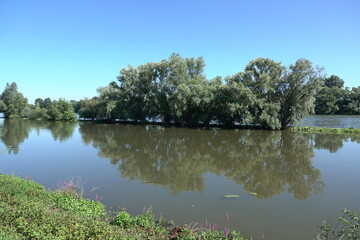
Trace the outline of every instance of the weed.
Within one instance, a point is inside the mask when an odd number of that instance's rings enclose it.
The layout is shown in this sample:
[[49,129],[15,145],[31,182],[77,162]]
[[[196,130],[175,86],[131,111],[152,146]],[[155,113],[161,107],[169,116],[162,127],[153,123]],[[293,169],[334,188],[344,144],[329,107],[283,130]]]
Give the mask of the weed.
[[360,135],[360,129],[356,128],[330,128],[314,127],[305,126],[301,127],[291,127],[291,131],[298,132],[317,133],[336,134],[343,134]]
[[345,209],[344,211],[343,209],[343,216],[339,217],[337,223],[334,228],[326,221],[324,220],[322,225],[320,228],[320,232],[317,237],[317,240],[359,240],[360,238],[360,221],[358,216],[357,213],[349,211],[350,210]]

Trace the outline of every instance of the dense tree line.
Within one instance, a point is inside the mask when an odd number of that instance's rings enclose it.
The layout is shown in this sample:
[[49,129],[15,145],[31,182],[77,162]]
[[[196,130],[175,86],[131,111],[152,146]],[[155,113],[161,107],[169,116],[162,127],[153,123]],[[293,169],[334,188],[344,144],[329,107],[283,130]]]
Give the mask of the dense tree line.
[[29,119],[55,120],[57,121],[61,120],[66,121],[77,120],[77,115],[75,114],[73,105],[69,102],[63,99],[59,99],[58,101],[47,98],[44,100],[40,98],[36,99],[34,105],[28,104],[28,100],[19,92],[17,88],[17,84],[13,82],[12,84],[7,83],[4,91],[0,96],[0,112],[4,113],[5,118],[18,118],[25,117]]
[[270,59],[260,58],[250,62],[246,67],[244,71],[225,78],[217,77],[211,80],[207,80],[204,71],[205,63],[202,58],[183,58],[177,54],[172,54],[169,58],[157,63],[147,63],[136,68],[130,66],[121,70],[116,82],[112,82],[106,87],[99,89],[99,96],[91,99],[82,100],[79,112],[80,117],[92,119],[99,118],[128,120],[137,122],[142,121],[160,121],[183,125],[193,125],[202,124],[206,126],[211,123],[215,123],[232,127],[236,124],[261,126],[272,129],[285,129],[289,124],[293,124],[303,117],[313,112],[314,106],[314,96],[321,86],[323,77],[321,69],[313,66],[309,60],[300,59],[294,64],[287,67]]
[[360,114],[360,87],[355,87],[350,90],[349,88],[344,88],[344,81],[337,76],[332,75],[324,81],[322,88],[319,92],[316,99],[316,104],[315,113],[318,114]]
[[26,98],[18,91],[15,83],[7,84],[5,90],[0,96],[0,112],[4,112],[5,118],[27,117],[31,119],[60,120],[73,120],[77,118],[75,111],[81,118],[94,120],[103,119],[113,122],[120,120],[139,122],[156,121],[184,126],[190,126],[216,124],[232,127],[236,125],[258,126],[271,129],[284,129],[290,125],[295,124],[303,117],[312,113],[321,114],[360,114],[360,87],[349,89],[344,87],[344,81],[335,75],[325,79],[322,69],[312,65],[310,61],[301,58],[289,66],[285,66],[268,58],[259,58],[249,62],[244,71],[224,78],[218,77],[208,80],[204,73],[205,61],[201,58],[184,58],[177,54],[172,54],[169,58],[155,63],[150,62],[136,67],[129,66],[121,70],[117,80],[104,87],[98,89],[98,96],[88,99],[68,102],[62,99],[55,101],[48,99],[36,99],[34,105],[28,104]]

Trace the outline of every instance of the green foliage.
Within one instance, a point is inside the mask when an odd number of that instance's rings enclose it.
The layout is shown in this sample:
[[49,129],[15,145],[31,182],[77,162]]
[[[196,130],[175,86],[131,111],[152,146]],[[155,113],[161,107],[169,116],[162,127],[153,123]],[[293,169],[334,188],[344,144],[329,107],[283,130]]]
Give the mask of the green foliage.
[[47,109],[45,108],[41,108],[39,102],[36,102],[35,106],[30,112],[28,115],[28,119],[33,120],[44,120],[49,119],[49,117],[47,113]]
[[245,238],[241,236],[238,232],[234,231],[231,231],[226,228],[225,230],[215,229],[216,230],[210,229],[200,229],[197,231],[192,231],[188,228],[184,228],[180,234],[178,235],[176,239],[183,240],[224,240],[228,239],[235,240],[245,240]]
[[54,120],[69,121],[76,120],[77,118],[72,104],[63,99],[59,99],[58,101],[53,101],[49,98],[44,99],[36,98],[34,106],[28,104],[26,98],[21,94],[23,93],[18,92],[16,83],[10,83],[12,84],[7,83],[4,91],[0,96],[0,112],[4,113],[5,118],[17,118],[26,117],[33,120]]
[[114,222],[115,222],[116,225],[123,227],[130,226],[134,221],[131,215],[125,211],[120,211],[117,215]]
[[360,135],[360,129],[354,128],[330,128],[314,127],[304,126],[302,127],[292,127],[291,130],[295,132],[301,132],[316,133],[320,133],[335,134]]
[[334,114],[343,111],[341,105],[343,104],[344,98],[347,94],[347,91],[343,89],[344,81],[337,76],[333,75],[330,77],[325,79],[324,82],[322,89],[319,92],[316,97],[315,108],[315,113],[318,114]]
[[5,118],[15,118],[26,117],[29,109],[28,110],[27,104],[28,106],[27,100],[23,95],[22,93],[18,92],[17,84],[14,82],[10,84],[8,83],[6,84],[5,89],[0,96],[0,112],[4,113]]
[[346,114],[360,114],[360,86],[355,88],[355,87],[350,90],[352,91],[346,90],[347,94],[345,98],[341,101],[340,109],[339,113]]
[[74,111],[74,109],[72,105],[67,101],[63,99],[59,99],[58,101],[53,100],[49,107],[47,108],[48,110],[47,115],[48,113],[48,120],[63,121],[72,121],[77,119],[77,117]]
[[348,88],[343,89],[344,81],[337,76],[333,75],[325,79],[324,84],[322,88],[317,95],[315,105],[315,114],[360,114],[360,87],[350,89]]
[[13,229],[10,227],[5,227],[0,225],[0,239],[3,240],[23,240],[23,237],[19,234]]
[[127,227],[135,225],[142,228],[151,228],[155,227],[155,218],[150,208],[146,212],[140,215],[134,216],[134,217],[125,211],[120,211],[117,215],[114,222],[117,225],[123,227]]
[[[96,237],[106,237],[112,230],[107,226],[106,222],[97,217],[99,215],[93,214],[91,207],[95,206],[88,200],[82,200],[80,205],[73,205],[69,208],[69,204],[64,204],[64,202],[74,202],[78,200],[76,197],[65,194],[48,192],[40,185],[34,182],[25,180],[18,178],[0,174],[0,224],[2,228],[9,229],[9,231],[16,232],[16,235],[21,235],[23,239],[90,239]],[[83,210],[89,208],[87,212]]]
[[330,88],[340,88],[340,89],[344,87],[344,81],[337,76],[333,75],[328,78],[326,78],[324,82],[324,86]]
[[[114,220],[110,219],[104,212],[104,207],[101,203],[79,198],[74,194],[70,192],[54,192],[46,191],[43,186],[32,181],[27,180],[12,176],[0,174],[0,239],[9,240],[29,239],[42,240],[50,240],[55,239],[59,240],[72,239],[80,240],[97,239],[132,239],[154,239],[168,239],[173,236],[172,232],[160,225],[161,222],[156,222],[153,213],[149,210],[142,214],[137,216],[132,216],[128,213],[124,211],[119,212]],[[181,229],[177,239],[243,239],[235,232],[229,233],[227,238],[224,233],[218,230],[214,231],[202,230],[204,231],[196,231],[186,227]]]
[[[70,211],[74,213],[91,216],[103,216],[105,211],[104,204],[103,206],[100,202],[90,201],[82,198],[78,198],[76,194],[67,192],[64,193],[60,192],[53,195],[54,201],[57,206],[62,209],[66,211]],[[66,197],[63,197],[65,193]]]
[[0,113],[2,113],[6,111],[6,105],[4,101],[2,100],[0,100]]
[[345,209],[344,211],[343,209],[343,216],[339,218],[337,223],[336,226],[331,226],[328,222],[324,221],[323,222],[322,226],[320,228],[320,232],[317,236],[317,240],[338,240],[342,239],[351,240],[356,240],[360,239],[360,220],[357,213],[349,211],[350,210]]
[[236,198],[241,197],[239,195],[229,194],[224,196],[226,198]]
[[301,58],[293,65],[286,67],[269,59],[259,58],[251,62],[246,66],[245,71],[226,78],[226,83],[222,84],[222,79],[218,77],[211,81],[207,81],[204,73],[205,61],[201,58],[183,58],[178,54],[172,54],[169,58],[157,63],[148,63],[136,67],[130,66],[121,70],[118,78],[118,83],[112,82],[109,86],[99,90],[99,99],[103,109],[106,109],[106,114],[97,113],[97,117],[102,116],[112,121],[118,119],[139,122],[158,120],[168,123],[191,126],[201,124],[207,126],[211,123],[216,122],[227,127],[231,127],[237,124],[246,125],[254,125],[272,129],[284,129],[289,125],[295,123],[304,116],[313,112],[314,104],[314,96],[321,84],[322,74],[321,69],[312,66],[311,62]]
[[94,98],[90,99],[84,99],[80,101],[79,116],[81,118],[94,120],[98,117],[103,115],[103,108],[98,98]]

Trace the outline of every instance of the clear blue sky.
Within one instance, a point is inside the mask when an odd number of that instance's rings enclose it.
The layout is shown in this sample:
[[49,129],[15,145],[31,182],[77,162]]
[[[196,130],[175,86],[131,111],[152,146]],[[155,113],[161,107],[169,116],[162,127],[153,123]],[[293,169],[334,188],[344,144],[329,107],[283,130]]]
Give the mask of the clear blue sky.
[[299,58],[307,58],[317,65],[323,66],[328,75],[334,74],[344,79],[346,87],[360,86],[360,0],[304,0],[300,1],[232,0],[213,1],[207,0],[185,0],[181,1],[169,0],[98,1],[82,0],[0,0],[0,92],[4,89],[6,82],[17,82],[19,89],[32,103],[37,97],[57,99],[63,97],[69,100],[95,96],[97,88],[115,80],[121,69],[129,64],[135,66],[148,62],[156,62],[168,57],[173,51],[179,53],[184,57],[195,57],[202,56],[206,62],[206,74],[209,79],[217,75],[226,76],[243,70],[248,62],[258,57],[267,57],[287,65],[295,62]]

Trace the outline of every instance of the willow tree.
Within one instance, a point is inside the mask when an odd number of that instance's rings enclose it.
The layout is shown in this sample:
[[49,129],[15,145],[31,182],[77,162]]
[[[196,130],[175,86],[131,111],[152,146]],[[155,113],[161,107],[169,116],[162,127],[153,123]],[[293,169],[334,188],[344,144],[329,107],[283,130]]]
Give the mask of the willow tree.
[[188,123],[196,121],[192,116],[191,112],[197,108],[201,103],[196,98],[198,94],[204,94],[199,92],[201,89],[205,90],[206,85],[204,71],[205,63],[203,58],[183,58],[178,54],[172,54],[167,61],[168,61],[168,72],[161,89],[163,100],[167,100],[162,104],[165,104],[168,112],[163,116],[171,119],[165,119],[178,123]]
[[216,119],[219,123],[230,127],[236,124],[248,124],[253,122],[253,110],[256,100],[256,98],[252,91],[244,86],[244,85],[241,81],[243,78],[243,73],[239,73],[225,78],[225,84],[218,84],[216,89],[215,98],[214,102],[215,102]]
[[316,66],[314,67],[310,61],[305,59],[298,59],[295,64],[291,65],[286,72],[282,82],[279,86],[280,101],[281,105],[280,116],[279,115],[282,130],[290,125],[297,123],[300,119],[310,114],[314,113],[314,108],[315,96],[319,89],[323,81],[323,69]]
[[317,67],[313,67],[311,62],[305,59],[300,59],[294,64],[287,67],[283,66],[279,63],[267,58],[259,58],[247,64],[245,71],[240,80],[246,88],[250,89],[256,97],[256,102],[253,113],[254,118],[253,123],[273,129],[285,129],[290,125],[295,123],[303,117],[314,111],[314,96],[323,82],[322,69]]

